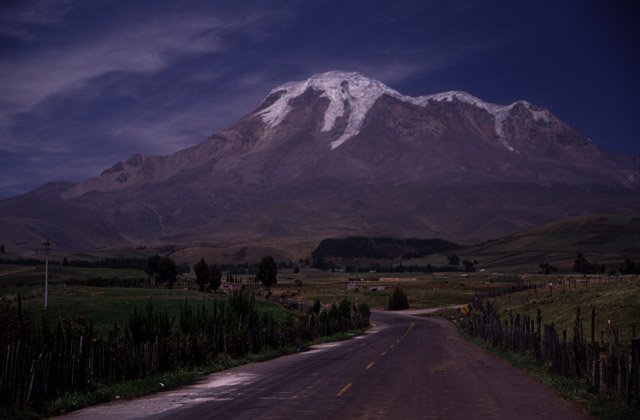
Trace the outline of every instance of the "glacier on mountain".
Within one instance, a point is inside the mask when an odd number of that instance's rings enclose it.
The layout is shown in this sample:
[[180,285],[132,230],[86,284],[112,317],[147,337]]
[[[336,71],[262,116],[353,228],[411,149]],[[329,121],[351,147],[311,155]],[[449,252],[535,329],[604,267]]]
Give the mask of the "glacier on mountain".
[[345,103],[348,103],[350,111],[347,125],[340,137],[330,143],[331,148],[335,149],[360,132],[367,113],[379,97],[386,94],[402,101],[408,102],[418,106],[425,106],[431,101],[444,101],[451,102],[455,100],[469,104],[485,110],[494,116],[497,140],[506,148],[511,151],[515,151],[503,134],[503,124],[512,108],[519,103],[524,105],[532,112],[534,120],[540,120],[549,121],[549,111],[532,110],[529,103],[525,101],[517,101],[510,105],[504,106],[488,103],[463,91],[452,91],[417,97],[405,96],[376,80],[368,78],[356,72],[329,71],[325,73],[317,74],[304,81],[286,83],[272,90],[269,95],[281,93],[280,97],[272,104],[258,113],[266,124],[272,128],[280,124],[292,109],[289,104],[292,99],[301,95],[309,88],[321,92],[321,97],[329,98],[329,105],[324,115],[322,131],[329,131],[334,127],[336,119],[344,115],[345,111]]

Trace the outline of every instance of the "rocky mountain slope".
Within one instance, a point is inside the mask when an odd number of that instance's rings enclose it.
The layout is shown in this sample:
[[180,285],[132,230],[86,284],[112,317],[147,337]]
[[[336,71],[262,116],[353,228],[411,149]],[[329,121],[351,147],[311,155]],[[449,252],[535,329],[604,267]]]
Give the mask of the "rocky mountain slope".
[[196,146],[165,156],[136,155],[79,184],[52,183],[18,197],[0,200],[0,233],[7,249],[19,252],[35,248],[46,236],[68,251],[123,244],[173,243],[193,246],[237,246],[240,254],[245,247],[288,247],[292,253],[309,252],[323,238],[354,235],[394,235],[404,237],[439,237],[465,243],[480,241],[559,219],[590,214],[640,214],[640,158],[616,154],[602,148],[543,108],[521,100],[505,107],[487,103],[464,92],[449,92],[412,98],[357,73],[330,72],[275,88],[258,108],[232,126]]

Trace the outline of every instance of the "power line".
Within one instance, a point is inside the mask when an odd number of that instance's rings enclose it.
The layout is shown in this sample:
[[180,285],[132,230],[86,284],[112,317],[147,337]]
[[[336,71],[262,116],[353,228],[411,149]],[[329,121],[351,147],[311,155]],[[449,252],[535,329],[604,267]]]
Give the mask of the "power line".
[[49,255],[50,251],[57,251],[57,248],[52,248],[52,244],[48,238],[43,243],[44,248],[36,249],[36,252],[45,251],[45,257],[46,255],[45,264],[45,300],[44,307],[46,312],[48,305],[48,277]]

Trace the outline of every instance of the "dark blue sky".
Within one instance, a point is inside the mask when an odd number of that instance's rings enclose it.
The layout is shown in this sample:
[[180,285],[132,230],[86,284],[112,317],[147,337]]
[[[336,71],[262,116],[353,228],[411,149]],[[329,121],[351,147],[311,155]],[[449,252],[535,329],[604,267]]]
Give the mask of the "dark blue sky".
[[163,155],[198,143],[255,109],[271,89],[287,81],[300,80],[327,70],[359,71],[407,95],[418,96],[450,90],[464,90],[488,102],[506,105],[522,98],[546,108],[602,146],[622,153],[640,155],[638,132],[640,85],[640,12],[636,1],[433,1],[138,1],[4,0],[0,6],[0,198],[22,193],[50,181],[78,181],[92,176],[135,153]]

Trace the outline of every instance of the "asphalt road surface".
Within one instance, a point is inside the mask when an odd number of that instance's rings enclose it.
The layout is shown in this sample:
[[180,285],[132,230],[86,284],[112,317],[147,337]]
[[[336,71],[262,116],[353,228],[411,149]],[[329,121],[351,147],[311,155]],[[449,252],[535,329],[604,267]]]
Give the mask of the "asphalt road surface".
[[371,318],[376,327],[366,335],[342,342],[318,346],[309,351],[259,363],[251,364],[210,375],[191,386],[129,401],[119,401],[81,410],[59,418],[64,420],[107,419],[306,419],[493,419],[518,420],[587,419],[586,415],[577,408],[557,398],[553,389],[539,382],[485,351],[465,341],[447,321],[380,312],[375,312]]

